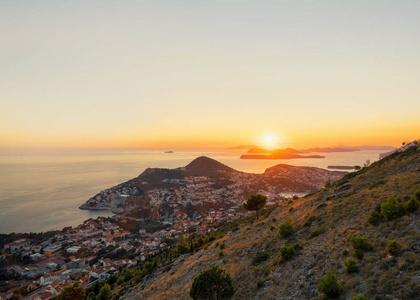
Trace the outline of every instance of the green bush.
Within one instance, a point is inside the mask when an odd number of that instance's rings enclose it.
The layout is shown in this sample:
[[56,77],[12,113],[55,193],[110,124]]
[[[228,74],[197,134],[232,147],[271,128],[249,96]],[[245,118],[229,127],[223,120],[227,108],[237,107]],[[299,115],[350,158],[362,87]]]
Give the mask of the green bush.
[[221,250],[225,249],[225,243],[222,243],[222,245],[221,243],[219,247],[220,249]]
[[420,189],[418,190],[414,193],[414,198],[415,196],[417,200],[420,200]]
[[318,228],[316,229],[309,234],[307,238],[308,240],[318,236],[325,232],[325,228]]
[[364,252],[367,251],[372,251],[374,248],[373,244],[369,242],[366,238],[364,238],[359,235],[357,236],[351,236],[350,240],[351,242],[352,248],[353,246],[355,256],[360,259],[362,259],[364,256]]
[[359,271],[359,267],[357,261],[352,258],[350,258],[346,260],[345,259],[344,264],[346,267],[345,271],[348,273],[354,273]]
[[398,201],[395,197],[392,196],[387,199],[387,201],[381,204],[381,213],[384,217],[386,220],[390,220],[398,218],[404,215],[405,211],[403,204]]
[[221,250],[219,253],[219,258],[223,258],[224,256],[224,254]]
[[325,188],[330,188],[331,187],[331,183],[330,179],[328,179],[325,184]]
[[416,196],[412,196],[409,201],[405,204],[405,207],[406,211],[411,213],[417,211],[420,205],[420,203]]
[[319,282],[317,286],[318,291],[325,294],[325,298],[330,299],[338,298],[341,294],[343,290],[343,289],[342,285],[338,282],[334,269],[332,269],[326,273],[326,277],[322,277]]
[[373,210],[370,214],[367,220],[368,222],[369,223],[373,225],[377,225],[381,219],[381,215],[375,210]]
[[353,298],[351,299],[356,300],[369,300],[369,298],[363,295],[356,295],[358,296],[353,296]]
[[295,251],[296,251],[294,246],[288,246],[282,245],[280,249],[280,254],[282,258],[282,259],[287,260],[291,259],[295,253]]
[[392,255],[398,255],[399,252],[403,245],[399,241],[394,239],[395,240],[390,240],[387,245],[386,248],[387,253],[391,254]]
[[279,225],[279,234],[283,237],[290,237],[294,232],[294,228],[291,220],[289,219],[288,219],[284,221]]
[[269,258],[269,254],[267,253],[261,252],[257,252],[256,256],[253,259],[253,265],[257,265],[265,261]]
[[275,227],[271,225],[270,228],[271,231],[275,229]]
[[230,275],[226,273],[225,269],[222,269],[217,266],[214,266],[209,269],[203,271],[196,277],[195,277],[191,287],[189,295],[195,300],[198,299],[229,299],[233,296],[235,292]]
[[352,247],[356,250],[371,251],[375,248],[374,247],[372,243],[371,243],[365,238],[359,235],[355,236],[351,236],[350,240],[351,242]]
[[274,217],[273,216],[272,221],[273,223],[277,221],[278,220]]
[[289,209],[289,213],[290,211],[291,213],[295,210],[294,207],[290,207]]

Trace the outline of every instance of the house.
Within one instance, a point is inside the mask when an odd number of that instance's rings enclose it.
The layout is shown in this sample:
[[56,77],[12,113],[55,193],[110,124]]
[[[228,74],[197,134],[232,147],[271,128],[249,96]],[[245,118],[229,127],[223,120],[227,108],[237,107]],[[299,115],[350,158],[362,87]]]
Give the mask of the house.
[[49,257],[54,256],[52,255],[58,254],[58,253],[61,249],[61,245],[52,245],[44,249],[44,254]]
[[27,247],[31,244],[33,240],[24,238],[25,239],[20,239],[4,245],[4,249],[9,249],[12,253],[16,251],[19,251],[26,247]]

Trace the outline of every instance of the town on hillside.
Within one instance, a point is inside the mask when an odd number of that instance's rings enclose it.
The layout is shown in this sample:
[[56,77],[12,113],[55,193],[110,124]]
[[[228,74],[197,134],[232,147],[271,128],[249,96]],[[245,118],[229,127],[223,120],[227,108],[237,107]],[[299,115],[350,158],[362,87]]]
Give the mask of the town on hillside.
[[[250,174],[231,170],[219,167],[211,174],[186,174],[189,176],[156,176],[160,169],[149,169],[146,176],[140,176],[135,180],[101,192],[87,202],[87,206],[93,209],[111,209],[111,204],[121,208],[121,213],[109,218],[100,217],[95,220],[90,219],[75,227],[68,227],[60,231],[50,232],[35,238],[21,238],[5,243],[1,252],[0,258],[6,272],[0,279],[0,299],[23,299],[44,300],[59,294],[64,287],[76,283],[86,288],[98,281],[104,281],[118,271],[136,266],[140,262],[144,262],[158,254],[170,249],[181,236],[187,239],[192,235],[203,235],[213,230],[220,223],[245,217],[251,213],[243,209],[243,202],[252,194],[261,194],[267,196],[267,206],[278,205],[322,188],[327,180],[333,181],[342,177],[347,172],[333,172],[317,168],[299,167],[280,165],[267,169],[264,174]],[[139,194],[139,201],[140,205],[132,205]]]

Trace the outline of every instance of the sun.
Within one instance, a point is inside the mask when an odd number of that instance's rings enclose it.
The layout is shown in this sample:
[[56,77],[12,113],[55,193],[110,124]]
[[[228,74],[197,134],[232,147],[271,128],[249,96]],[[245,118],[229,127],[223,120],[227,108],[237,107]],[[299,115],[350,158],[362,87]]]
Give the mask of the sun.
[[274,149],[277,145],[278,139],[276,135],[272,134],[267,134],[263,136],[261,142],[264,147],[268,149]]

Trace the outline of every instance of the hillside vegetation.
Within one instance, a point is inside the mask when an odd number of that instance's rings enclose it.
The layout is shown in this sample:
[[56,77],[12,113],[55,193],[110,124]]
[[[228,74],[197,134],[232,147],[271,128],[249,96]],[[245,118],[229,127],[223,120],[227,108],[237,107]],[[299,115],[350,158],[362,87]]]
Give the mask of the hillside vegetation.
[[[158,268],[143,280],[122,298],[159,299],[190,299],[189,292],[194,278],[204,270],[216,265],[224,269],[231,276],[235,292],[233,299],[322,299],[325,295],[320,292],[319,283],[330,284],[336,277],[339,281],[335,287],[340,298],[349,299],[357,295],[363,295],[370,299],[420,299],[420,241],[419,210],[410,208],[407,203],[420,188],[420,147],[414,146],[401,153],[395,153],[357,172],[351,173],[315,194],[302,198],[264,214],[257,220],[253,218],[246,219],[232,231],[192,254],[184,254],[170,263]],[[394,217],[384,218],[380,210],[392,195],[402,211]],[[375,222],[367,222],[373,211],[377,211]],[[281,234],[284,228],[288,234]]]

